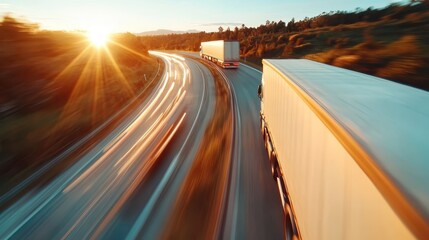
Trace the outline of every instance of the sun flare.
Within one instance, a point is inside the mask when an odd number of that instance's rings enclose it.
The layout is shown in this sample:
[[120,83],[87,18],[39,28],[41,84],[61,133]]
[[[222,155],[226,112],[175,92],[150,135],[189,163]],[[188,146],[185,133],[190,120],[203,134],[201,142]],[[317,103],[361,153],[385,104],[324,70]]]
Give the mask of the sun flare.
[[103,47],[108,42],[109,38],[109,32],[103,29],[99,28],[95,29],[92,29],[87,32],[87,36],[90,41],[94,46],[99,47]]

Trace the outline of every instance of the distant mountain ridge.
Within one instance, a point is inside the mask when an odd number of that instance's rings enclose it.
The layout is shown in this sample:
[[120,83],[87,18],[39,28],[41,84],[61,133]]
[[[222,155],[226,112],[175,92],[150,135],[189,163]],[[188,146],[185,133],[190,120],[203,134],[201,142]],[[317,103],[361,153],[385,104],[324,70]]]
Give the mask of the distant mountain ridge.
[[195,29],[183,31],[177,31],[165,29],[160,29],[153,31],[149,31],[138,33],[135,34],[138,36],[154,36],[163,35],[176,34],[193,33],[198,33],[202,31],[195,30]]

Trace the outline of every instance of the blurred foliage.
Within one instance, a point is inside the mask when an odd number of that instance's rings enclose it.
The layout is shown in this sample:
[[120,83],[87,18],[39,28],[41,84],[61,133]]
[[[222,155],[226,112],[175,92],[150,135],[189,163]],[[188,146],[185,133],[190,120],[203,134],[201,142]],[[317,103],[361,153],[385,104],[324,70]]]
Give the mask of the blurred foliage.
[[136,36],[128,33],[114,35],[105,48],[97,48],[89,43],[84,32],[42,31],[37,25],[20,20],[8,15],[0,23],[0,166],[2,190],[7,181],[31,171],[61,150],[66,148],[112,116],[131,100],[137,96],[147,84],[144,74],[148,80],[153,78],[158,68],[157,60],[149,57],[147,49]]
[[406,4],[393,3],[383,8],[377,9],[372,8],[362,9],[358,8],[351,12],[342,11],[323,13],[317,16],[297,21],[293,18],[288,23],[281,21],[276,22],[267,20],[265,24],[255,27],[247,27],[243,25],[232,30],[220,28],[218,32],[207,33],[203,32],[198,33],[176,34],[161,36],[149,36],[141,37],[143,43],[151,49],[169,49],[195,51],[199,51],[200,42],[215,40],[238,40],[240,44],[240,53],[242,58],[261,65],[261,58],[306,58],[363,72],[429,90],[429,81],[428,77],[429,59],[429,0],[413,0]]
[[215,92],[216,96],[215,113],[209,122],[203,137],[202,141],[186,178],[180,189],[178,197],[169,217],[166,229],[160,239],[209,239],[216,235],[217,218],[218,220],[224,192],[227,187],[229,169],[232,152],[232,142],[233,116],[229,106],[231,105],[231,95],[226,84],[219,72],[206,62],[199,60],[209,68],[215,80]]

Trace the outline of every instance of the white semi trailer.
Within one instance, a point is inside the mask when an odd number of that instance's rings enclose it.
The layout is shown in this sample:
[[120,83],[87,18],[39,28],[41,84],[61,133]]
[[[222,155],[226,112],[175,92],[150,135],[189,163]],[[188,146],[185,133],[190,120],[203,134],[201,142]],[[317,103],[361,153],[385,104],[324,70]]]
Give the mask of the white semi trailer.
[[261,128],[269,156],[272,172],[278,186],[285,213],[286,239],[429,239],[429,92],[360,73],[307,60],[263,60],[263,72],[262,83],[258,91],[261,101]]
[[200,51],[200,56],[203,58],[213,62],[224,68],[238,68],[240,59],[239,49],[240,51],[239,42],[237,41],[229,41],[219,40],[216,41],[201,42]]

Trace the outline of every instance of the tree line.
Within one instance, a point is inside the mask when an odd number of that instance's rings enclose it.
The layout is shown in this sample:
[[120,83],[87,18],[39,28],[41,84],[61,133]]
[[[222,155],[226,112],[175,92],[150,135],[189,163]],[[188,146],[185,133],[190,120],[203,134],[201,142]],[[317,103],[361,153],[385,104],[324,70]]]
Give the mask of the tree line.
[[353,11],[338,11],[324,12],[314,17],[307,17],[301,20],[297,21],[293,18],[287,23],[281,20],[277,22],[268,20],[263,24],[257,27],[248,27],[243,24],[239,27],[225,29],[220,26],[218,32],[205,32],[195,33],[175,34],[156,36],[144,36],[140,37],[142,42],[150,49],[179,50],[198,51],[202,41],[221,40],[238,40],[240,43],[242,56],[258,56],[261,50],[260,44],[270,43],[279,44],[288,42],[287,37],[294,33],[298,33],[310,30],[357,23],[362,22],[370,23],[383,20],[386,21],[401,20],[406,16],[412,14],[417,14],[428,11],[429,7],[429,0],[412,0],[406,4],[393,3],[383,8],[375,9],[372,7],[365,9],[358,8]]

